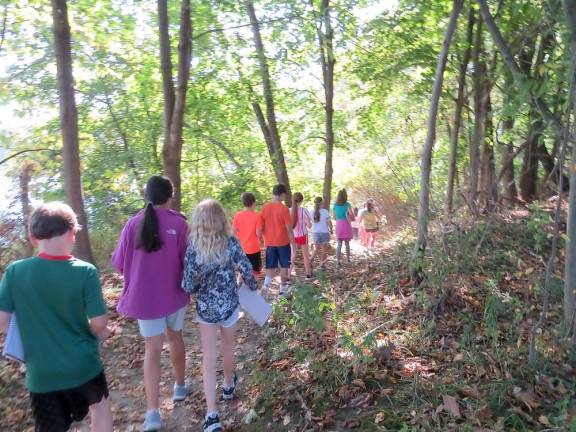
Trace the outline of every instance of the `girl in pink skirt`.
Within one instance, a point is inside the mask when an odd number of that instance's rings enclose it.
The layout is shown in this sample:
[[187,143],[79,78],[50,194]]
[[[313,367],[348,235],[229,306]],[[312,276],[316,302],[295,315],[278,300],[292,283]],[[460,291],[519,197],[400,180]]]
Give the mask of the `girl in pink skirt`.
[[353,232],[351,224],[351,221],[354,217],[350,203],[348,202],[346,190],[343,189],[338,192],[336,202],[333,207],[333,211],[336,222],[336,233],[337,243],[336,256],[337,266],[340,266],[340,260],[342,245],[343,241],[346,248],[347,261],[350,262],[350,241],[353,237]]

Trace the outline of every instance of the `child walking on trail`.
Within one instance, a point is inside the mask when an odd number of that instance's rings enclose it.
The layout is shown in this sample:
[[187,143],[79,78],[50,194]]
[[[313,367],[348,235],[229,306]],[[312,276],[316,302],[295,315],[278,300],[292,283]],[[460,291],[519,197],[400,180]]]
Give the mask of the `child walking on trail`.
[[313,240],[315,244],[315,251],[312,260],[313,262],[318,254],[319,262],[319,268],[324,269],[328,256],[328,251],[327,251],[333,229],[329,211],[323,208],[322,209],[323,199],[320,197],[316,197],[314,201],[314,207],[312,231]]
[[71,254],[79,226],[73,210],[64,203],[53,202],[39,206],[30,216],[29,229],[32,243],[38,248],[38,256],[17,261],[8,266],[0,284],[0,333],[6,333],[12,313],[16,313],[26,361],[26,385],[30,393],[32,413],[34,418],[36,431],[68,431],[73,421],[81,421],[90,411],[92,431],[109,432],[113,430],[108,388],[100,355],[98,342],[106,339],[111,334],[108,327],[107,308],[102,295],[98,273],[93,265],[75,258]]
[[200,329],[203,357],[203,383],[207,408],[203,432],[215,432],[223,430],[219,417],[216,404],[216,355],[217,333],[220,328],[224,378],[222,388],[222,397],[227,400],[233,398],[238,379],[235,369],[235,326],[239,318],[239,298],[236,272],[240,273],[243,281],[250,289],[257,290],[257,283],[252,272],[252,266],[242,249],[237,239],[233,236],[224,210],[217,201],[210,199],[200,203],[193,212],[191,219],[190,242],[186,253],[184,275],[182,286],[187,293],[196,294],[197,319]]
[[236,213],[232,221],[233,233],[240,242],[242,248],[251,264],[255,275],[261,274],[262,266],[260,240],[262,229],[262,219],[260,214],[255,211],[256,205],[256,201],[255,197],[252,193],[247,192],[240,195],[245,209]]
[[187,245],[188,224],[183,215],[170,209],[173,192],[172,182],[167,177],[153,176],[148,181],[145,189],[146,207],[126,223],[112,257],[112,263],[124,277],[124,287],[117,307],[119,314],[137,319],[140,332],[145,342],[145,349],[143,369],[147,408],[143,427],[146,432],[159,430],[162,424],[159,409],[159,392],[161,372],[161,354],[165,334],[168,338],[175,382],[173,388],[173,401],[183,401],[191,390],[185,382],[185,350],[182,332],[186,308],[189,302],[189,295],[181,289],[184,257]]
[[360,219],[364,227],[365,231],[365,243],[368,248],[373,248],[376,240],[379,229],[379,219],[375,211],[373,202],[368,201],[366,206],[366,210],[361,214]]
[[346,248],[347,261],[350,262],[350,241],[353,237],[353,233],[351,223],[353,216],[350,203],[349,204],[346,190],[343,189],[338,192],[336,202],[333,207],[333,210],[336,221],[336,231],[337,245],[336,256],[337,266],[340,266],[340,262],[342,243],[344,243]]
[[289,284],[289,270],[291,266],[291,245],[295,244],[292,223],[292,219],[288,207],[282,203],[286,199],[287,191],[286,185],[278,184],[273,187],[272,194],[272,201],[264,205],[261,212],[263,227],[262,233],[266,250],[265,265],[266,263],[266,276],[264,282],[264,289],[267,290],[272,282],[274,272],[279,265],[280,267],[280,274],[281,278],[280,295],[284,296],[289,295],[290,291]]
[[295,241],[295,245],[292,249],[292,255],[291,260],[293,266],[298,254],[298,250],[302,251],[304,267],[306,274],[306,280],[309,281],[313,279],[308,240],[308,229],[312,227],[310,214],[306,208],[302,207],[302,203],[304,199],[303,194],[299,192],[293,193],[293,205],[291,212],[293,231]]

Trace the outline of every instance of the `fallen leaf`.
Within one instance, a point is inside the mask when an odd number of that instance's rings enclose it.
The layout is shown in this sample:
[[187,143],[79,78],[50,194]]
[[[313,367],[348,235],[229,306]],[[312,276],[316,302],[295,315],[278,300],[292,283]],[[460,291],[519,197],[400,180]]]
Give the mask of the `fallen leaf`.
[[289,414],[286,414],[283,419],[283,425],[286,426],[291,422],[291,419]]
[[374,421],[375,421],[376,424],[382,423],[380,422],[384,421],[385,416],[384,412],[379,412],[376,416]]
[[515,386],[513,388],[513,396],[525,404],[529,411],[531,411],[535,408],[539,407],[540,403],[538,402],[537,397],[532,391],[528,390],[523,390],[519,387]]
[[456,418],[460,418],[461,416],[459,406],[456,398],[452,396],[444,395],[443,396],[443,403],[445,410],[449,412],[452,416]]

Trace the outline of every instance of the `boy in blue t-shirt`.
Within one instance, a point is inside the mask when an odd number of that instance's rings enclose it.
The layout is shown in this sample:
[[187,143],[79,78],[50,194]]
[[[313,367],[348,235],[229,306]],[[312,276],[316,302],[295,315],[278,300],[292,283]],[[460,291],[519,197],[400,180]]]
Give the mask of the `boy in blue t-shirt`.
[[92,431],[112,432],[112,416],[108,397],[109,393],[99,352],[98,341],[106,339],[111,333],[108,327],[107,309],[102,296],[98,275],[95,266],[72,257],[71,253],[79,227],[76,216],[70,207],[62,203],[54,202],[42,205],[33,212],[30,218],[30,238],[39,251],[37,256],[14,262],[6,270],[0,283],[0,333],[6,333],[12,312],[17,314],[26,364],[26,385],[30,393],[32,410],[37,432],[56,432],[67,431],[73,421],[81,421],[90,410]]

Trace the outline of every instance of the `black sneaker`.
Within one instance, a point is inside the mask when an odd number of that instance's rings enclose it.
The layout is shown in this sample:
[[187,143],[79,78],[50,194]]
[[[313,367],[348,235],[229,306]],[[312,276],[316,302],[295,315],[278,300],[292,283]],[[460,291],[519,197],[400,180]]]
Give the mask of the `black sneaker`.
[[236,371],[233,374],[233,382],[232,386],[227,388],[223,386],[222,395],[223,399],[228,400],[230,400],[234,398],[235,389],[238,381],[238,377]]
[[206,418],[204,424],[203,431],[206,432],[222,432],[223,428],[219,420],[219,415],[214,415],[216,416],[211,416]]

